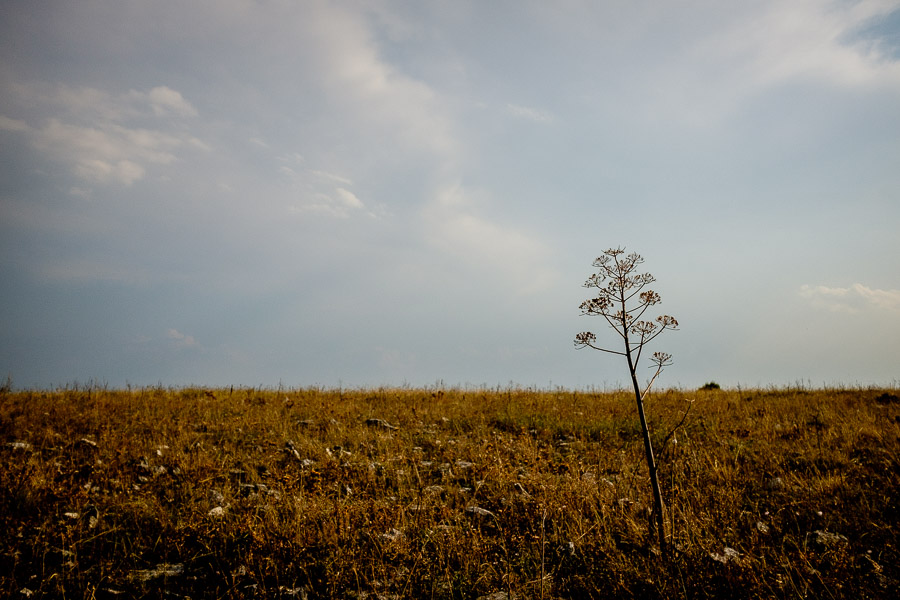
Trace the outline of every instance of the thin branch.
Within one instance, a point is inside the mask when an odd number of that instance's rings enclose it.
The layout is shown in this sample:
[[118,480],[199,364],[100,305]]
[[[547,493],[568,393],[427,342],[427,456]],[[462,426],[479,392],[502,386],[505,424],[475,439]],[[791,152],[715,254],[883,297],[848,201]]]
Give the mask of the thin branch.
[[639,320],[646,311],[652,304],[648,303],[644,303],[644,304],[636,306],[631,310],[634,311],[640,309],[640,312],[634,317],[635,321]]
[[659,335],[666,330],[677,330],[677,328],[664,325],[661,325],[658,331],[657,331],[649,337],[642,343],[647,343]]
[[634,362],[634,367],[637,368],[645,342],[643,335],[642,334],[641,341],[637,346],[637,351],[636,356]]
[[639,294],[642,289],[647,285],[654,282],[654,280],[650,280],[641,282],[635,290],[626,297],[626,301],[632,299],[635,295]]
[[690,400],[687,408],[678,424],[674,426],[662,441],[662,447],[664,447],[668,441],[683,424],[689,414],[695,400]]
[[612,319],[616,318],[606,313],[601,313],[604,317],[612,329],[621,336],[624,337],[622,333],[618,328],[624,325],[620,322],[615,324]]
[[658,366],[656,371],[651,379],[647,384],[646,388],[641,394],[641,401],[645,398],[649,391],[653,383],[663,369],[662,365]]
[[617,351],[607,349],[599,347],[589,343],[585,344],[584,343],[584,347],[589,347],[593,349],[609,353],[618,355],[625,356],[625,353]]

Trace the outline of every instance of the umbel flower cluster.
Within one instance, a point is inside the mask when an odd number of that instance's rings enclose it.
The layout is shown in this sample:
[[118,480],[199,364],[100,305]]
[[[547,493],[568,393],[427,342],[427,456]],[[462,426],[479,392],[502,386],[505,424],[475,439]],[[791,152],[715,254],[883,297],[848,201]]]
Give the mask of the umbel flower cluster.
[[[624,356],[633,355],[633,368],[638,366],[644,346],[667,329],[676,330],[679,324],[673,316],[661,315],[652,320],[644,320],[643,317],[648,308],[662,302],[658,292],[645,288],[656,280],[650,273],[634,273],[638,266],[643,263],[643,258],[635,252],[624,256],[624,249],[618,248],[608,250],[594,261],[593,266],[600,269],[586,280],[584,287],[598,290],[596,297],[583,301],[579,307],[583,315],[603,317],[609,325],[624,340],[625,350],[614,350],[596,345],[597,336],[589,331],[578,333],[575,338],[575,345],[579,348],[587,347]],[[653,362],[658,368],[670,364],[671,355],[657,351],[653,356]]]

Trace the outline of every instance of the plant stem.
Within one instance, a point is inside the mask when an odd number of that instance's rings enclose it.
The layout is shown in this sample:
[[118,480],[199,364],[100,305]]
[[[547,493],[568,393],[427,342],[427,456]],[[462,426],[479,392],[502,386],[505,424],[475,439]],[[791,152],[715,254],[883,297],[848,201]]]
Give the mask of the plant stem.
[[627,336],[625,341],[626,349],[626,356],[633,385],[642,433],[654,500],[654,509],[657,533],[661,555],[665,558],[667,554],[663,510],[663,503],[649,429],[646,418],[640,388],[632,359],[630,345]]

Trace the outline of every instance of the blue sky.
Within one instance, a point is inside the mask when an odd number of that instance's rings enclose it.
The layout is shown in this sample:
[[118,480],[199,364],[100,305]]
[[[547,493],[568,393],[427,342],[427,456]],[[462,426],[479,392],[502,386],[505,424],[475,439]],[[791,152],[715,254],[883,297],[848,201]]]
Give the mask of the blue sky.
[[574,334],[589,328],[611,344],[613,333],[578,311],[593,259],[609,246],[641,252],[666,312],[678,318],[682,328],[657,338],[653,349],[671,352],[675,362],[660,378],[661,386],[696,386],[712,379],[727,386],[894,384],[900,375],[900,1],[489,2],[86,1],[41,3],[11,0],[0,6],[0,371],[18,388],[92,381],[114,385],[448,385],[614,387],[627,379],[619,357],[573,348]]

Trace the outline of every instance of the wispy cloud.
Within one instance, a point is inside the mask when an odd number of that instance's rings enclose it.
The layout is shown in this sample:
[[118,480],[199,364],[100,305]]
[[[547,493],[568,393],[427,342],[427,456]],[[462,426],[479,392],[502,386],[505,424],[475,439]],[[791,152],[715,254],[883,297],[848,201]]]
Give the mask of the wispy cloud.
[[[129,186],[144,178],[150,165],[167,165],[176,161],[176,152],[183,147],[207,148],[203,142],[177,128],[169,127],[168,118],[197,115],[197,110],[178,92],[165,86],[158,86],[147,92],[132,91],[118,96],[94,88],[33,83],[12,85],[21,107],[39,107],[43,116],[33,119],[16,119],[0,114],[0,129],[22,133],[33,147],[48,157],[66,165],[77,178],[93,184],[116,183]],[[149,118],[158,120],[159,129],[128,126],[132,119]]]
[[309,169],[303,166],[304,160],[299,154],[290,154],[279,157],[279,161],[285,163],[278,169],[295,199],[288,207],[289,212],[297,214],[309,213],[345,219],[356,213],[375,216],[349,187],[353,185],[352,180],[341,175],[314,169]]
[[482,193],[467,189],[459,185],[442,187],[423,211],[424,229],[429,237],[429,242],[445,253],[465,262],[468,268],[477,271],[487,270],[489,279],[502,285],[508,284],[519,293],[532,293],[544,290],[551,286],[556,277],[547,264],[551,251],[538,237],[510,223],[500,223],[479,214],[480,205],[487,204]]
[[839,85],[857,85],[875,82],[884,77],[895,84],[900,83],[900,70],[897,63],[879,51],[876,46],[854,36],[864,25],[897,9],[896,2],[868,1],[859,3],[842,5],[829,3],[811,2],[773,3],[761,17],[741,24],[732,34],[730,43],[720,38],[720,49],[729,49],[724,58],[745,57],[743,73],[760,84],[769,84],[803,77],[817,79]]
[[188,101],[184,99],[181,93],[166,86],[159,86],[154,88],[147,94],[147,98],[154,113],[158,116],[164,116],[170,114],[176,114],[182,116],[197,116],[197,110]]
[[175,347],[180,348],[190,348],[199,347],[199,345],[193,336],[181,332],[173,328],[171,328],[166,331],[166,338],[172,341]]
[[543,111],[533,108],[510,103],[507,103],[506,108],[507,112],[513,116],[537,122],[545,122],[551,120],[551,115]]
[[783,85],[812,84],[835,88],[878,88],[900,90],[900,60],[882,41],[865,33],[868,26],[898,9],[898,2],[878,0],[855,2],[821,2],[817,0],[777,1],[748,4],[737,10],[710,10],[702,26],[690,32],[694,39],[684,38],[672,55],[649,67],[646,98],[640,99],[652,113],[697,124],[714,122],[717,117],[727,116],[746,102]]
[[27,132],[31,129],[26,122],[21,120],[15,119],[0,115],[0,130],[19,132]]
[[339,204],[350,209],[363,209],[364,205],[354,193],[339,186],[335,191],[336,197]]
[[163,85],[154,87],[147,91],[129,90],[123,93],[116,93],[89,86],[69,86],[64,84],[41,81],[30,81],[25,83],[15,82],[9,84],[15,98],[30,107],[39,107],[59,115],[66,115],[71,118],[119,122],[140,117],[157,116],[194,117],[198,115],[196,108],[178,91]]
[[316,193],[303,199],[302,203],[289,205],[288,211],[295,214],[314,214],[341,219],[350,218],[354,213],[365,214],[371,217],[376,216],[371,211],[367,211],[365,205],[351,192],[342,188],[337,188],[330,193]]
[[857,313],[870,309],[876,309],[894,312],[900,312],[900,290],[891,290],[873,289],[859,283],[855,283],[848,287],[836,287],[803,285],[800,289],[800,295],[810,301],[813,306],[837,312]]
[[345,177],[324,171],[318,170],[311,170],[310,174],[337,182],[347,186],[353,185],[353,182],[349,179]]
[[425,82],[403,72],[383,57],[371,24],[364,15],[345,10],[332,3],[320,3],[312,11],[304,10],[305,43],[315,48],[316,68],[320,84],[334,106],[345,115],[347,125],[355,129],[358,136],[373,135],[392,139],[392,154],[425,152],[450,161],[458,152],[458,142],[453,132],[453,124],[439,94]]

